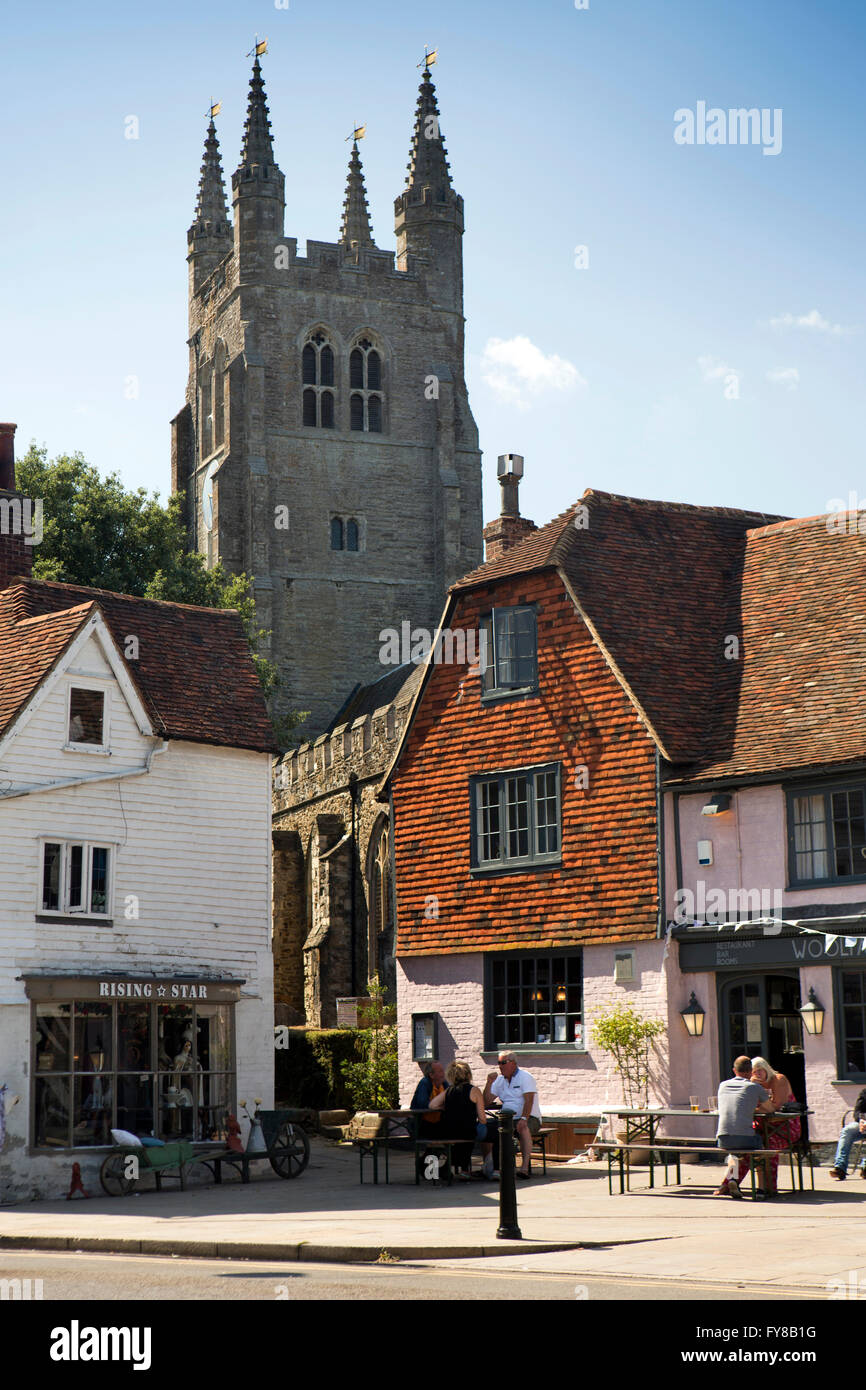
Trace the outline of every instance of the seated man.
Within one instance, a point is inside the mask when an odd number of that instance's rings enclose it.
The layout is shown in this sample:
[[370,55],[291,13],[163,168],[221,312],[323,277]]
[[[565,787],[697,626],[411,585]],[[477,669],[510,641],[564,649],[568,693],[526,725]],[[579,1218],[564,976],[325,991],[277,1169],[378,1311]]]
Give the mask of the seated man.
[[[844,1126],[840,1134],[833,1165],[829,1170],[829,1174],[834,1180],[842,1181],[846,1179],[851,1150],[855,1142],[861,1139],[866,1139],[866,1088],[859,1093],[853,1112],[853,1121]],[[863,1161],[861,1167],[861,1177],[866,1179],[866,1161]]]
[[[448,1089],[445,1077],[445,1070],[440,1061],[428,1061],[424,1067],[424,1074],[413,1095],[409,1109],[415,1111],[429,1111],[431,1100]],[[418,1119],[418,1138],[433,1138],[440,1132],[438,1128],[441,1121],[441,1110]]]
[[754,1111],[771,1112],[776,1107],[763,1086],[751,1080],[752,1065],[750,1057],[739,1056],[733,1064],[734,1078],[722,1082],[718,1091],[718,1110],[717,1145],[728,1151],[728,1166],[726,1175],[714,1196],[742,1197],[735,1175],[737,1162],[736,1154],[762,1147],[761,1138],[753,1127]]
[[[532,1138],[540,1130],[542,1118],[535,1081],[531,1074],[519,1067],[514,1053],[510,1051],[499,1052],[498,1061],[500,1075],[489,1072],[483,1098],[485,1106],[490,1106],[494,1097],[500,1101],[502,1109],[511,1111],[515,1117],[515,1132],[521,1147],[522,1167],[516,1171],[518,1176],[527,1179],[531,1176],[530,1170]],[[486,1153],[483,1171],[489,1176],[492,1171],[493,1159]]]

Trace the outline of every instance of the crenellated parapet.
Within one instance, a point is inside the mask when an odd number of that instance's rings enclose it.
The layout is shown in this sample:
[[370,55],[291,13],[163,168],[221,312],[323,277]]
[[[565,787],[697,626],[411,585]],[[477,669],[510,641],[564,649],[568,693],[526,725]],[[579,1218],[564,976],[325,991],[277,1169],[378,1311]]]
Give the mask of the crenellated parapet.
[[317,798],[345,789],[353,773],[360,783],[380,777],[387,768],[410,714],[413,692],[404,690],[396,700],[335,728],[287,753],[276,763],[274,775],[274,812],[278,815]]

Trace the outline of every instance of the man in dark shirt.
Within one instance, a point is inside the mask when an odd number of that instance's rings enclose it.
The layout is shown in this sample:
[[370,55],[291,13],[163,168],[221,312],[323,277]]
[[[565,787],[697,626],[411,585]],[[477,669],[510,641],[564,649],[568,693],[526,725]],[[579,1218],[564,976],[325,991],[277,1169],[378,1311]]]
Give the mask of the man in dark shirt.
[[[860,1092],[855,1105],[852,1122],[844,1126],[840,1134],[833,1166],[829,1170],[830,1177],[840,1181],[846,1178],[851,1150],[855,1142],[861,1139],[866,1140],[866,1088]],[[861,1178],[866,1178],[866,1163],[861,1149]]]

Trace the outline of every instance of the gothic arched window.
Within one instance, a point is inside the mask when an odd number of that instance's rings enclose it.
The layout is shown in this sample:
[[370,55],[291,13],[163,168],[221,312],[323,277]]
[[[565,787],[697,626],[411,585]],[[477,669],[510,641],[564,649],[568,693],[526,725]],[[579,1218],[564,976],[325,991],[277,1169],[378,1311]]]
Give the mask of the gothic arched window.
[[357,522],[353,519],[349,519],[346,524],[346,551],[357,552],[359,548],[359,530]]
[[225,438],[225,380],[226,356],[224,343],[220,340],[215,351],[214,360],[213,395],[214,448],[218,449],[223,445]]
[[331,546],[332,550],[343,550],[343,521],[338,517],[333,517],[330,524]]
[[335,394],[333,389],[335,385],[335,358],[333,349],[323,331],[319,329],[312,333],[302,350],[303,422],[304,426],[335,428]]
[[384,412],[382,357],[371,341],[365,337],[359,340],[352,350],[349,365],[350,388],[353,393],[350,400],[350,427],[353,431],[382,432]]

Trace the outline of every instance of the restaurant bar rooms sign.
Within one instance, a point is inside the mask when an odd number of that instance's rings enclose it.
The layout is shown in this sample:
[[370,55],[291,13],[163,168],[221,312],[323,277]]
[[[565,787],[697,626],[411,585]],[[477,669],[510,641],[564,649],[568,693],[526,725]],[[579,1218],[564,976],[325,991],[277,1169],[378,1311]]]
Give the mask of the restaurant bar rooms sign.
[[153,977],[127,979],[114,976],[32,976],[24,976],[27,997],[34,1000],[65,999],[109,1000],[114,999],[151,1001],[165,1003],[190,1001],[217,1003],[238,1002],[242,980],[223,980]]

